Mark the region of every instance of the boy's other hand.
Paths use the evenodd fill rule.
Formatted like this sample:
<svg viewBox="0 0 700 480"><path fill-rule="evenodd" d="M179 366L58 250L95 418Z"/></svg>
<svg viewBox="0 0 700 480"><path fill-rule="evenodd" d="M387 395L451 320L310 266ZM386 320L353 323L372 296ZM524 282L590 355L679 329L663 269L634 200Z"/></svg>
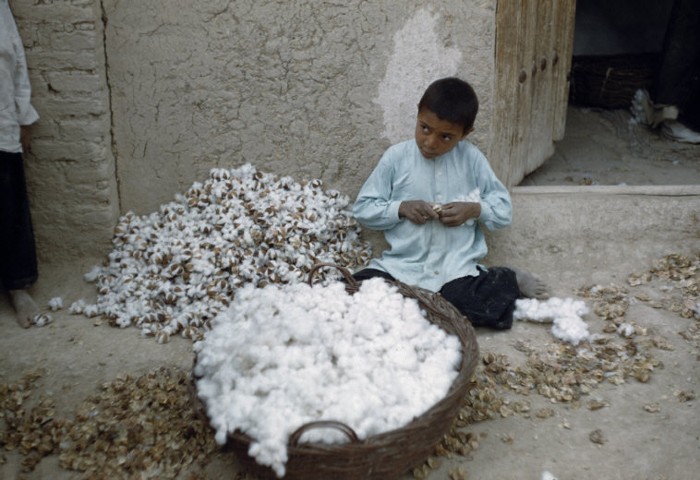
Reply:
<svg viewBox="0 0 700 480"><path fill-rule="evenodd" d="M431 220L439 218L439 215L435 211L432 204L421 200L415 200L411 201L404 201L400 204L399 211L399 217L405 218L415 224L422 225Z"/></svg>
<svg viewBox="0 0 700 480"><path fill-rule="evenodd" d="M454 202L442 205L440 216L440 220L444 225L452 227L461 225L471 219L475 219L479 217L481 212L481 207L479 203L469 202Z"/></svg>

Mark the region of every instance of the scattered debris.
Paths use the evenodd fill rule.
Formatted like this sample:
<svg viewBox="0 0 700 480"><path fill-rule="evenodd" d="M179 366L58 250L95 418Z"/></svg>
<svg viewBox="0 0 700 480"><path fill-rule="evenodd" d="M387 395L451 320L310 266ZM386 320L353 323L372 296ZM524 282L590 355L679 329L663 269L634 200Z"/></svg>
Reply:
<svg viewBox="0 0 700 480"><path fill-rule="evenodd" d="M555 411L551 408L543 408L536 411L535 414L536 418L544 419L552 417L555 415Z"/></svg>
<svg viewBox="0 0 700 480"><path fill-rule="evenodd" d="M592 310L604 322L603 333L575 346L560 342L533 345L520 340L514 347L526 360L517 364L504 354L482 351L482 360L475 373L472 386L450 432L423 465L413 470L414 478L426 478L441 465L440 457L462 456L468 459L480 446L480 435L467 430L479 421L516 415L546 418L554 409L534 408L527 396L537 394L555 403L569 403L576 409L601 384L619 385L631 381L647 382L664 365L653 355L656 349L670 351L674 347L668 339L647 330L626 317L629 306L642 301L650 307L664 309L686 319L700 320L697 308L699 297L700 256L669 255L655 262L650 271L629 275L626 287L611 285L582 287L577 293L593 304ZM7 451L17 451L23 455L23 469L28 472L46 455L58 454L62 468L84 471L87 477L98 467L100 475L122 478L130 472L159 472L158 478L174 478L206 459L217 449L211 428L195 414L187 384L188 372L169 369L158 369L141 376L121 375L79 406L73 419L57 418L51 397L33 398L34 386L43 372L31 372L14 384L0 384L0 445ZM695 321L680 331L679 336L698 349L700 341L700 322ZM693 390L677 390L672 394L680 402L692 402L697 398ZM599 398L591 398L585 404L591 412L607 407L609 403ZM589 434L590 441L602 446L608 440L599 428ZM468 478L466 469L461 467L448 473L452 480ZM644 412L657 414L662 409L658 402L643 405ZM500 440L508 444L514 437L505 434ZM627 325L634 327L634 333L627 337L621 333L632 332ZM253 478L237 474L236 479ZM570 430L569 422L559 425ZM0 465L7 460L0 454ZM181 442L185 436L187 447Z"/></svg>
<svg viewBox="0 0 700 480"><path fill-rule="evenodd" d="M689 402L693 400L695 400L696 396L694 391L681 390L679 391L674 392L674 394L677 398L679 402Z"/></svg>
<svg viewBox="0 0 700 480"><path fill-rule="evenodd" d="M43 397L35 402L28 401L42 372L32 372L15 384L0 384L0 419L4 419L5 427L0 434L0 443L6 451L18 450L24 457L22 463L24 472L32 471L42 458L51 454L58 454L61 468L84 472L87 478L121 478L137 475L141 478L176 478L179 472L190 465L201 462L216 450L212 430L196 415L188 386L188 373L180 370L160 368L139 376L121 375L111 382L102 385L98 394L87 399L76 409L74 419L56 418L53 398Z"/></svg>
<svg viewBox="0 0 700 480"><path fill-rule="evenodd" d="M468 480L468 472L466 468L462 466L460 466L456 468L451 470L450 471L448 475L450 480Z"/></svg>
<svg viewBox="0 0 700 480"><path fill-rule="evenodd" d="M605 407L609 406L609 403L596 399L592 399L587 402L587 406L589 410L593 411L601 409Z"/></svg>
<svg viewBox="0 0 700 480"><path fill-rule="evenodd" d="M590 441L596 444L601 445L605 444L607 441L607 439L603 433L600 429L596 429L589 434L589 437Z"/></svg>
<svg viewBox="0 0 700 480"><path fill-rule="evenodd" d="M514 436L511 434L502 434L500 438L502 442L508 444L512 444L514 441Z"/></svg>

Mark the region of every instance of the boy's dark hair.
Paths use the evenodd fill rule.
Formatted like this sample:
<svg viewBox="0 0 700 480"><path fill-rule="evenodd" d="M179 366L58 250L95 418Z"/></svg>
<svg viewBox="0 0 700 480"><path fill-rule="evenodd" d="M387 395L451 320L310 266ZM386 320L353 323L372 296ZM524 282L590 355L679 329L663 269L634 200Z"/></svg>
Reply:
<svg viewBox="0 0 700 480"><path fill-rule="evenodd" d="M472 130L478 110L478 99L474 90L467 82L455 77L447 77L435 81L429 85L418 104L418 111L421 112L424 108L433 112L442 120L448 121L462 126L465 133Z"/></svg>

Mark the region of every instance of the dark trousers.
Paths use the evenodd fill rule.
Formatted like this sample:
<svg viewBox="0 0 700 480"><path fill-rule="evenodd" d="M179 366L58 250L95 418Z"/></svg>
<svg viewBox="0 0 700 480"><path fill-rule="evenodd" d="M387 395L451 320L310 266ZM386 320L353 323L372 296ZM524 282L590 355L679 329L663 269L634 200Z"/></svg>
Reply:
<svg viewBox="0 0 700 480"><path fill-rule="evenodd" d="M26 288L32 285L36 280L38 275L35 242L29 206L23 162L22 153L12 153L0 151L0 281L5 289L9 290Z"/></svg>
<svg viewBox="0 0 700 480"><path fill-rule="evenodd" d="M513 321L513 313L515 309L515 301L519 298L520 294L514 270L504 267L492 267L487 270L480 269L478 276L465 276L446 283L441 289L439 293L451 303L477 327L485 327L502 330L511 328ZM376 269L366 268L355 273L353 277L359 281L374 277L380 277L390 280L395 280L390 274Z"/></svg>

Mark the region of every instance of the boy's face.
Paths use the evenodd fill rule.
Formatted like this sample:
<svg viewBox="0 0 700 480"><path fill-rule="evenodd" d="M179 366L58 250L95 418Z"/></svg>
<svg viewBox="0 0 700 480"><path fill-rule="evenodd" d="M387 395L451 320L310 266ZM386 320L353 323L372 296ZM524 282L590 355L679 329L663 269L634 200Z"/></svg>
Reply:
<svg viewBox="0 0 700 480"><path fill-rule="evenodd" d="M457 145L457 143L468 135L472 130L464 132L461 125L440 119L436 114L425 108L418 112L415 136L417 145L423 156L427 159L433 159L448 152Z"/></svg>

